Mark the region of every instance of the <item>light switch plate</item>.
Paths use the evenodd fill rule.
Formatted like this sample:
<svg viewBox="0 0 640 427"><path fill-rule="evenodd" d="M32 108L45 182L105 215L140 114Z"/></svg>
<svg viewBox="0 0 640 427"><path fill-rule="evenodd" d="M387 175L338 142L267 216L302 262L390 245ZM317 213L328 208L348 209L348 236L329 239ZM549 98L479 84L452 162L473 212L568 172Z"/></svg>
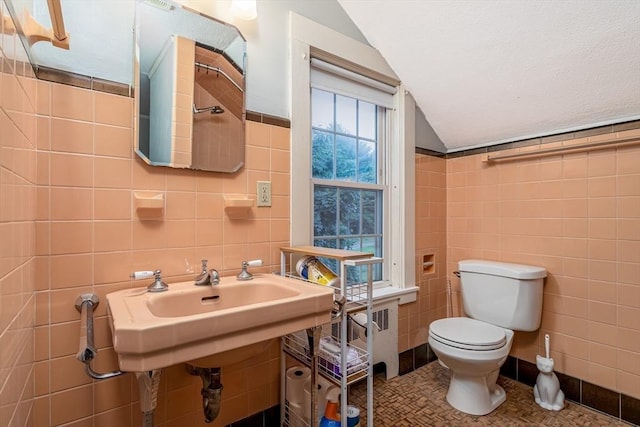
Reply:
<svg viewBox="0 0 640 427"><path fill-rule="evenodd" d="M257 181L257 207L271 207L271 181Z"/></svg>

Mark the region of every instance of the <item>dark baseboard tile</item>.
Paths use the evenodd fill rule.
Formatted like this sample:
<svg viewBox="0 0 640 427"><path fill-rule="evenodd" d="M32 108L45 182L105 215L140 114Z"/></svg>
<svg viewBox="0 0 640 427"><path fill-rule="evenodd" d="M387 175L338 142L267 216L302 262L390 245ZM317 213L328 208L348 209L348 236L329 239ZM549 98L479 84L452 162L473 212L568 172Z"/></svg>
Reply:
<svg viewBox="0 0 640 427"><path fill-rule="evenodd" d="M411 372L415 369L414 366L414 349L409 349L399 354L399 375L404 375Z"/></svg>
<svg viewBox="0 0 640 427"><path fill-rule="evenodd" d="M518 359L514 358L515 357L508 356L505 362L500 368L500 375L517 381L517 363Z"/></svg>
<svg viewBox="0 0 640 427"><path fill-rule="evenodd" d="M618 418L620 417L620 404L621 394L582 380L581 385L582 389L581 394L581 403L586 406Z"/></svg>
<svg viewBox="0 0 640 427"><path fill-rule="evenodd" d="M399 375L404 375L413 371L427 364L437 360L437 357L430 347L428 343L426 343L405 351L399 354Z"/></svg>
<svg viewBox="0 0 640 427"><path fill-rule="evenodd" d="M429 345L426 343L414 348L414 364L415 370L425 365L429 362L428 357Z"/></svg>
<svg viewBox="0 0 640 427"><path fill-rule="evenodd" d="M640 400L602 387L559 372L555 372L566 399L604 413L631 424L640 426ZM509 356L501 368L500 373L507 377L530 386L535 385L538 373L536 365L530 362Z"/></svg>
<svg viewBox="0 0 640 427"><path fill-rule="evenodd" d="M632 424L640 426L640 400L627 396L623 394L621 397L621 413L620 418L625 421Z"/></svg>
<svg viewBox="0 0 640 427"><path fill-rule="evenodd" d="M276 405L263 411L256 414L250 416L246 418L228 425L225 427L269 427L281 425L280 420L280 405Z"/></svg>
<svg viewBox="0 0 640 427"><path fill-rule="evenodd" d="M536 384L537 378L539 371L536 365L530 362L522 360L517 360L517 371L518 381L532 387Z"/></svg>
<svg viewBox="0 0 640 427"><path fill-rule="evenodd" d="M289 119L279 117L251 111L246 111L246 121L253 121L280 127L288 128L292 127Z"/></svg>
<svg viewBox="0 0 640 427"><path fill-rule="evenodd" d="M566 399L571 400L575 402L581 403L581 380L574 377L558 372L556 374L558 378L560 385L561 390L564 392Z"/></svg>

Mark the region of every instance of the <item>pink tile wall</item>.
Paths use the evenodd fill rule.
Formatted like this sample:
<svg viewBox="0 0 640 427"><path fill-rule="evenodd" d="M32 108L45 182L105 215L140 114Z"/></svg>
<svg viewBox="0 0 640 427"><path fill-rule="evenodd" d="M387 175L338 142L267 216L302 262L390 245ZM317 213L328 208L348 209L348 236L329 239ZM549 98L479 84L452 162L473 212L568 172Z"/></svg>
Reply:
<svg viewBox="0 0 640 427"><path fill-rule="evenodd" d="M416 200L416 282L420 289L416 302L399 306L399 352L427 343L428 325L432 321L446 316L446 288L447 284L446 243L446 159L417 154L415 162ZM423 267L426 258L434 263L433 267Z"/></svg>
<svg viewBox="0 0 640 427"><path fill-rule="evenodd" d="M30 66L21 61L25 56L18 38L3 34L0 38L0 426L30 426L33 421L34 359L34 320L36 308L34 282L36 271L35 267L36 205L37 190L36 185L36 89ZM6 14L4 3L0 3L0 15Z"/></svg>
<svg viewBox="0 0 640 427"><path fill-rule="evenodd" d="M207 173L148 166L132 153L133 99L46 82L37 82L37 125L37 194L35 246L37 257L35 305L35 426L61 425L136 426L141 424L137 383L131 374L105 381L92 381L84 374L82 364L76 360L80 318L72 303L82 292L95 292L103 299L96 312L96 339L99 352L93 368L98 371L117 369L106 314L105 294L122 288L146 286L148 281L132 283L128 277L131 271L161 268L168 283L192 279L200 270L200 260L204 258L223 275L238 274L242 260L260 258L266 263L255 271L270 272L279 267L279 247L289 244L289 130L253 122L247 122L248 159L245 167L236 174ZM222 373L225 388L221 413L213 426L222 426L277 404L279 400L279 347L276 341L264 354L252 360L225 368ZM158 426L203 426L199 378L189 376L182 365L165 370L155 419ZM224 197L230 194L255 199L257 180L272 180L273 207L254 208L238 213L225 210ZM162 216L146 220L135 210L134 191L161 193L166 197Z"/></svg>
<svg viewBox="0 0 640 427"><path fill-rule="evenodd" d="M535 363L535 354L544 354L544 333L551 336L551 354L559 371L634 397L640 397L640 145L489 164L483 162L484 155L448 159L446 164L447 236L447 269L454 288L454 304L459 313L459 283L451 273L461 258L481 258L545 266L549 273L545 283L542 325L538 332L516 334L512 355ZM564 142L570 144L599 140L603 138L640 136L640 129Z"/></svg>
<svg viewBox="0 0 640 427"><path fill-rule="evenodd" d="M0 426L29 426L33 420L34 353L35 279L36 194L36 88L30 66L24 64L25 54L19 39L3 32L0 27L0 83ZM6 15L5 3L0 3L0 15Z"/></svg>

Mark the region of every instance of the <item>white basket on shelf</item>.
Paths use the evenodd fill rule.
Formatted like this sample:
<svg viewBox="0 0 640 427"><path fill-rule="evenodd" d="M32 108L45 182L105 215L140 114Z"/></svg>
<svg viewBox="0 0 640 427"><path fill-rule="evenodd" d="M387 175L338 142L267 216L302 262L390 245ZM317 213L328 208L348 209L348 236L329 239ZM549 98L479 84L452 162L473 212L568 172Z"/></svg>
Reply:
<svg viewBox="0 0 640 427"><path fill-rule="evenodd" d="M356 346L346 345L347 357L347 369L344 373L340 368L340 343L328 334L321 338L319 354L318 370L322 375L339 385L342 375L346 375L348 384L356 381L367 375L368 363L368 353L364 350ZM311 357L307 337L304 331L282 337L285 351L295 358L303 362L310 363Z"/></svg>

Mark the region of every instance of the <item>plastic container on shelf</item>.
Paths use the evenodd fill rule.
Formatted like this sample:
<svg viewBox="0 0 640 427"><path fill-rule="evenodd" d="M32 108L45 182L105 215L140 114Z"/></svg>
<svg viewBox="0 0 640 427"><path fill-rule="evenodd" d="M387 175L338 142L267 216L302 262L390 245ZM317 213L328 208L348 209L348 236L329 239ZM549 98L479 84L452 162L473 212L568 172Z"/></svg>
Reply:
<svg viewBox="0 0 640 427"><path fill-rule="evenodd" d="M355 406L349 405L347 408L347 427L359 427L360 425L360 412L359 408Z"/></svg>
<svg viewBox="0 0 640 427"><path fill-rule="evenodd" d="M341 425L338 404L337 400L328 400L326 405L325 414L320 421L319 427L340 427Z"/></svg>
<svg viewBox="0 0 640 427"><path fill-rule="evenodd" d="M308 255L300 258L296 264L296 269L299 275L305 279L318 284L335 287L339 285L340 280L334 272L326 266L318 259L314 256Z"/></svg>

